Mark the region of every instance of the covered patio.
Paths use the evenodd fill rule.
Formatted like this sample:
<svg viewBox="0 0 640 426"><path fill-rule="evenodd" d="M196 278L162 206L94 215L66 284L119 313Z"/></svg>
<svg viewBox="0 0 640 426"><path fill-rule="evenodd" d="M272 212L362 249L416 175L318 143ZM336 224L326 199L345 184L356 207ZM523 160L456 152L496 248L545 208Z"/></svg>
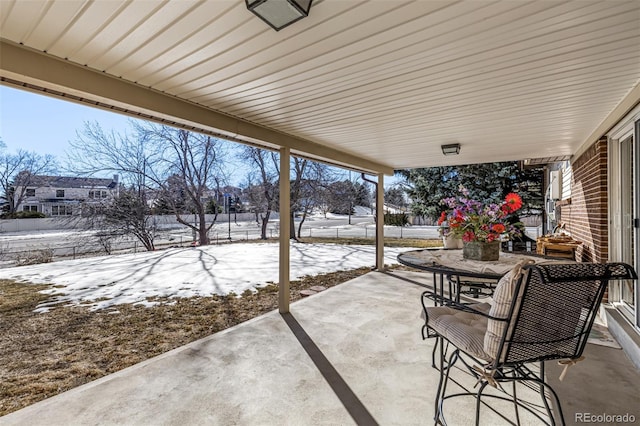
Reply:
<svg viewBox="0 0 640 426"><path fill-rule="evenodd" d="M309 16L277 32L250 12L244 3L236 0L163 2L19 1L1 1L0 81L5 84L259 147L280 152L280 176L290 176L290 156L301 156L377 176L376 216L383 216L384 178L396 169L503 161L522 161L527 164L544 164L581 157L640 103L640 4L635 1L536 2L490 1L372 1L310 2ZM280 312L288 312L289 252L288 235L280 234ZM280 229L289 229L290 179L280 179ZM381 220L376 229L376 267L383 269L383 232ZM445 155L445 147L454 145L456 155Z"/></svg>
<svg viewBox="0 0 640 426"><path fill-rule="evenodd" d="M280 174L288 176L291 154L321 161L377 176L377 216L382 217L384 176L396 169L502 161L523 161L538 165L580 157L640 103L640 3L636 1L525 2L503 1L314 1L308 17L276 33L246 9L244 2L235 0L162 2L13 0L0 2L0 81L4 84L280 152ZM419 296L429 276L405 272L383 273L383 227L378 220L376 272L289 306L289 245L287 233L280 233L280 310L2 418L2 424L155 424L159 423L218 424L430 424L437 374L430 366L431 343L420 340ZM557 386L569 422L579 412L624 414L635 406L640 377L623 352L589 345L586 361ZM280 179L280 229L288 229L290 180ZM474 411L459 407L451 424L467 424ZM459 144L459 154L443 156L442 145Z"/></svg>
<svg viewBox="0 0 640 426"><path fill-rule="evenodd" d="M438 373L431 366L432 340L422 341L419 295L431 285L430 274L407 271L391 271L385 273L373 272L293 304L290 313L282 315L273 312L13 413L0 419L2 425L85 425L210 424L283 425L318 424L407 425L432 424ZM548 362L548 377L560 395L568 424L577 424L575 415L630 414L640 419L640 409L637 404L637 385L640 375L620 349L588 344L585 353L587 359L571 369L562 383L557 380L563 367ZM473 423L474 404L472 397L451 404L448 416L449 424L460 425ZM482 424L507 424L485 407ZM494 405L508 415L513 406ZM523 424L538 424L534 419L523 416ZM471 387L474 382L463 378L462 383ZM537 401L537 395L531 394L531 401Z"/></svg>

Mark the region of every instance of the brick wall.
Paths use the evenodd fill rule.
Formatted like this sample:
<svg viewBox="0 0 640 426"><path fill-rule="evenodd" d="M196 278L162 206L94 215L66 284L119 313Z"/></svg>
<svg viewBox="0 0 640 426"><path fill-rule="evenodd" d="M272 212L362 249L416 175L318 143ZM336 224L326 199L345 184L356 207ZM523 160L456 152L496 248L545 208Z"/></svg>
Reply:
<svg viewBox="0 0 640 426"><path fill-rule="evenodd" d="M605 138L595 143L582 155L571 164L573 175L571 186L571 201L558 206L560 213L560 221L565 224L565 228L573 237L583 243L577 252L577 260L593 262L606 262L608 257L608 222L607 199L607 142Z"/></svg>

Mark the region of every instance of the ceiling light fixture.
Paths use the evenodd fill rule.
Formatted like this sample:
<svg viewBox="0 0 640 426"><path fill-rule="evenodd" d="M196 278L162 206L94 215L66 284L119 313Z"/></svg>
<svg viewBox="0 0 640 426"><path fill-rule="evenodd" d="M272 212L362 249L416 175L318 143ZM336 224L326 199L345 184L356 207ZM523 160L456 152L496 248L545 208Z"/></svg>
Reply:
<svg viewBox="0 0 640 426"><path fill-rule="evenodd" d="M247 8L270 26L277 31L307 16L313 0L245 0Z"/></svg>
<svg viewBox="0 0 640 426"><path fill-rule="evenodd" d="M460 152L460 143L455 143L457 144L453 144L441 145L441 148L444 155L458 155Z"/></svg>

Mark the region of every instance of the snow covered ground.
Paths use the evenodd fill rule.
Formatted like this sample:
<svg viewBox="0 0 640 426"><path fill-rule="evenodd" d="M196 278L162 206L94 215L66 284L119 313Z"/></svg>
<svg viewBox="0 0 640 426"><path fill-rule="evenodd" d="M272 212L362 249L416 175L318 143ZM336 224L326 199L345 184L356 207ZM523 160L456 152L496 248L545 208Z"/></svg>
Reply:
<svg viewBox="0 0 640 426"><path fill-rule="evenodd" d="M52 284L56 286L45 293L56 295L54 302L40 306L38 311L46 311L51 304L77 305L88 306L92 309L103 309L126 303L153 305L147 298L154 297L180 297L238 294L278 281L278 245L270 243L256 244L244 244L240 243L189 248L175 248L159 251L78 259L45 264L0 269L0 279L11 279L27 283ZM291 243L291 279L333 271L354 269L375 264L375 246ZM411 249L407 248L385 248L385 264L395 264L397 254Z"/></svg>

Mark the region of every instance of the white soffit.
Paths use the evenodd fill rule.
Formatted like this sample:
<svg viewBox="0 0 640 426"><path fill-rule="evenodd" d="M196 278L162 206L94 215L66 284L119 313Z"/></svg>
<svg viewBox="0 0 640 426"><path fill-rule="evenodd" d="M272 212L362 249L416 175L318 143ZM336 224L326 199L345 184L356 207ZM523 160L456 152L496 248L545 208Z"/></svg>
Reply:
<svg viewBox="0 0 640 426"><path fill-rule="evenodd" d="M248 11L241 0L191 1L144 1L4 0L0 2L0 38L146 88L255 125L392 168L403 168L573 155L631 92L640 81L640 1L430 1L376 0L365 2L351 0L315 1L308 17L276 33ZM443 157L440 144L461 143L461 155ZM7 68L0 50L0 72ZM624 100L633 106L638 99Z"/></svg>

